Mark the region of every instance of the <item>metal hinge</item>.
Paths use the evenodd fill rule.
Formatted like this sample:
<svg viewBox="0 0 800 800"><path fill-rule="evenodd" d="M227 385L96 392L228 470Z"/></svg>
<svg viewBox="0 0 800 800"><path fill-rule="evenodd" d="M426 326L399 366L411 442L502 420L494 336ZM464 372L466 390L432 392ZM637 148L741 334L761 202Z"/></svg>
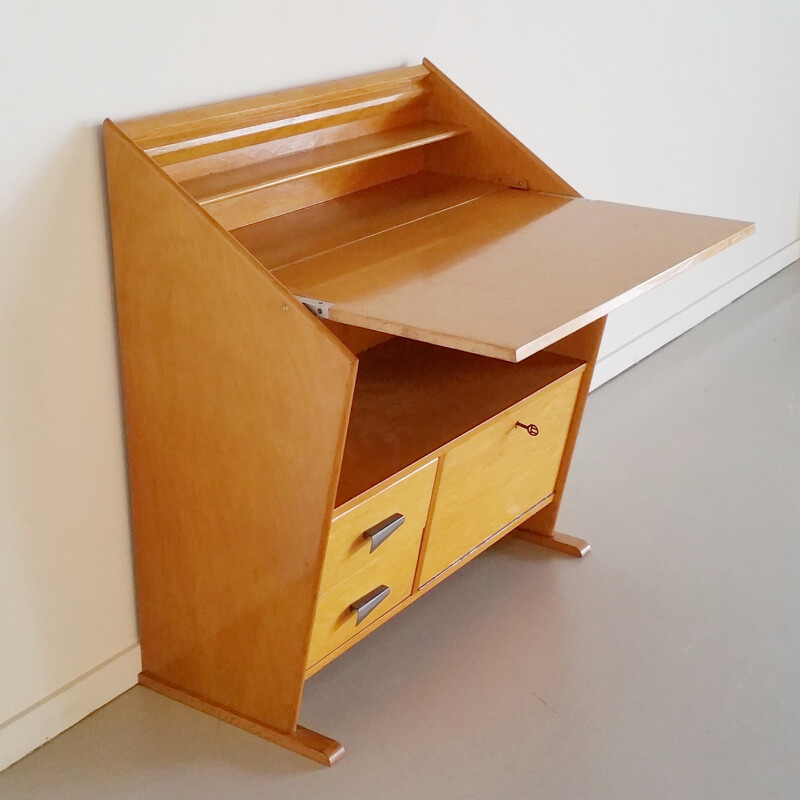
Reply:
<svg viewBox="0 0 800 800"><path fill-rule="evenodd" d="M329 302L323 301L313 298L297 295L295 295L297 299L313 313L320 318L327 319L329 318L329 311L333 306L335 304Z"/></svg>

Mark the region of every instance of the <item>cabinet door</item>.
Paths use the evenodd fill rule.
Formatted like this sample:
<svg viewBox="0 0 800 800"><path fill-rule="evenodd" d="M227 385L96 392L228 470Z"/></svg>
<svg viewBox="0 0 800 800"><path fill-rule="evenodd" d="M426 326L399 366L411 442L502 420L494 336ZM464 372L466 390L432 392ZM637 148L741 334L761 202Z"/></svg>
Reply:
<svg viewBox="0 0 800 800"><path fill-rule="evenodd" d="M424 584L547 497L553 492L582 373L581 367L485 423L445 454L441 467L442 473L424 551L420 583ZM536 427L526 429L517 424Z"/></svg>

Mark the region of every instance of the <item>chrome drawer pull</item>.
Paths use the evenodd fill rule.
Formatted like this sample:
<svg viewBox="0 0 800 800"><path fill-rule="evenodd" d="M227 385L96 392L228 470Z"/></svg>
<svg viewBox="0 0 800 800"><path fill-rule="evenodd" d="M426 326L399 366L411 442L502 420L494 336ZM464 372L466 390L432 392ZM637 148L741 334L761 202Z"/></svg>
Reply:
<svg viewBox="0 0 800 800"><path fill-rule="evenodd" d="M517 421L514 428L519 427L525 430L532 436L537 436L539 432L538 427L534 424L529 424L527 425L519 421Z"/></svg>
<svg viewBox="0 0 800 800"><path fill-rule="evenodd" d="M381 585L350 605L350 609L356 611L357 615L357 624L360 624L390 593L390 587Z"/></svg>
<svg viewBox="0 0 800 800"><path fill-rule="evenodd" d="M364 538L370 540L370 552L374 552L384 541L404 523L405 519L404 514L396 513L366 530L362 534Z"/></svg>

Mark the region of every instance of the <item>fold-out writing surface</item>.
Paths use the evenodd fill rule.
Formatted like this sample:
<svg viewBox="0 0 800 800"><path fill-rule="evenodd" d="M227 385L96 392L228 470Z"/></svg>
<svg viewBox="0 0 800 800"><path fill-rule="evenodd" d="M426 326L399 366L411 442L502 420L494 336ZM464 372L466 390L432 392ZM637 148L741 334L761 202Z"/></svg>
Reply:
<svg viewBox="0 0 800 800"><path fill-rule="evenodd" d="M283 266L274 273L295 294L331 303L328 313L331 320L511 361L519 361L594 320L683 269L727 247L753 231L751 223L504 188L462 204Z"/></svg>

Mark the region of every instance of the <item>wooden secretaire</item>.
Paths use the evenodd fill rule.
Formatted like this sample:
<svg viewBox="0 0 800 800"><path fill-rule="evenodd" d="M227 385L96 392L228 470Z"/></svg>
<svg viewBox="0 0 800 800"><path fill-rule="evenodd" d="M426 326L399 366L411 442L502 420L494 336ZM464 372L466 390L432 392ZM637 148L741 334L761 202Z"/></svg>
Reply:
<svg viewBox="0 0 800 800"><path fill-rule="evenodd" d="M506 533L579 556L589 548L584 541L555 532L555 524L605 319L609 310L751 232L747 223L585 200L427 61L418 66L104 126L125 412L144 684L327 764L344 753L338 742L297 725L304 681Z"/></svg>

